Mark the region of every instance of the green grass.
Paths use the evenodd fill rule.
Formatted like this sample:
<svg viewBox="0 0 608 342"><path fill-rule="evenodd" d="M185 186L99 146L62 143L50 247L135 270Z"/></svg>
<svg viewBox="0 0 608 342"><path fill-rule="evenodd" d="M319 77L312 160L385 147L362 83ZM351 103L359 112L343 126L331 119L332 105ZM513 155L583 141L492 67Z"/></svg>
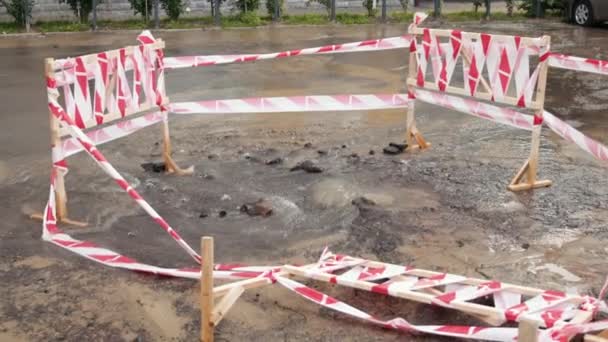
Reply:
<svg viewBox="0 0 608 342"><path fill-rule="evenodd" d="M225 28L236 27L254 27L268 25L273 21L270 16L259 16L253 13L222 16L221 26ZM36 22L32 27L33 32L74 32L90 30L90 25L67 21L54 21L50 22ZM164 29L190 29L206 27L213 27L214 21L211 16L183 18L175 21L165 19L161 21L160 27ZM280 21L281 25L320 25L331 24L328 15L322 14L305 14L301 15L284 15ZM153 27L153 22L146 23L141 19L130 19L132 20L114 21L104 20L98 22L98 29L103 30L140 30ZM379 16L371 17L365 14L339 13L336 16L336 23L347 25L370 24L381 22ZM452 22L475 21L483 20L486 12L481 9L477 12L469 11L447 13L443 15L441 19ZM393 23L411 23L414 14L410 12L396 12L389 13L388 22ZM494 21L502 20L519 21L527 19L523 12L515 12L511 17L503 12L493 12L490 19ZM15 33L21 32L25 30L13 23L0 23L0 33ZM547 17L555 17L548 12Z"/></svg>
<svg viewBox="0 0 608 342"><path fill-rule="evenodd" d="M477 12L473 11L467 11L447 13L441 16L446 20L455 22L464 21L473 21L485 19L485 10L481 9ZM506 12L492 12L490 18L492 20L510 20L519 21L523 20L528 19L523 12L515 12L512 16L508 16Z"/></svg>

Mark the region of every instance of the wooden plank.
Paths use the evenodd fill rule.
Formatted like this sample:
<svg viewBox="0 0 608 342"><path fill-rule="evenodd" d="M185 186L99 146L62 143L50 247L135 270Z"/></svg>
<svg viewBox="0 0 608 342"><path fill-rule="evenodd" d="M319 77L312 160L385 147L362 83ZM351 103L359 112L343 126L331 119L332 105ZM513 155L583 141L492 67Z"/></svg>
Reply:
<svg viewBox="0 0 608 342"><path fill-rule="evenodd" d="M124 117L122 116L120 112L111 112L104 115L104 121L102 125L98 125L95 118L90 119L84 122L85 126L84 131L90 128L104 125L114 123L135 115L158 108L156 105L152 105L143 103L141 107L134 110L127 110ZM60 131L62 138L70 135L67 127L62 126Z"/></svg>
<svg viewBox="0 0 608 342"><path fill-rule="evenodd" d="M535 320L529 319L525 317L522 317L519 322L518 331L518 337L517 342L538 342L538 322Z"/></svg>
<svg viewBox="0 0 608 342"><path fill-rule="evenodd" d="M203 237L201 240L201 254L202 258L201 267L201 285L200 289L201 323L201 342L213 342L214 336L214 326L212 318L214 300L213 295L213 276L214 254L213 237Z"/></svg>
<svg viewBox="0 0 608 342"><path fill-rule="evenodd" d="M68 215L67 208L67 195L65 189L65 183L64 176L61 172L57 172L55 176L55 183L56 219L58 222L66 219ZM60 122L49 109L50 131L51 146L58 149L61 149ZM53 58L47 58L45 61L45 77L54 80L54 74L53 70L54 60Z"/></svg>
<svg viewBox="0 0 608 342"><path fill-rule="evenodd" d="M126 56L130 56L133 54L133 50L140 47L137 45L132 46L127 46L123 48L110 50L106 51L79 56L74 57L74 58L78 57L82 58L85 64L91 64L96 63L98 53L106 52L108 59L118 58L120 55L120 50L125 49ZM68 58L56 60L52 63L53 71L62 70L68 70L73 68L74 66L63 67L68 60ZM150 47L155 50L164 49L165 45L164 41L158 39L155 43L146 45L148 47Z"/></svg>
<svg viewBox="0 0 608 342"><path fill-rule="evenodd" d="M214 326L217 326L231 307L233 306L240 296L244 293L245 289L241 286L236 286L231 289L221 300L215 307L214 312L213 310L212 318Z"/></svg>
<svg viewBox="0 0 608 342"><path fill-rule="evenodd" d="M521 37L520 46L530 46L535 47L539 45L546 44L541 38L527 37ZM431 33L438 37L450 37L453 31L454 30L442 29L430 29ZM509 35L491 34L493 39L505 41L512 41L514 36ZM482 33L474 32L462 32L462 37L468 37L474 39L480 39ZM422 35L424 32L424 28L415 27L407 31L411 34L418 35Z"/></svg>
<svg viewBox="0 0 608 342"><path fill-rule="evenodd" d="M441 93L446 93L452 95L459 95L459 96L475 98L495 103L500 103L512 106L517 106L518 102L517 98L511 96L505 95L503 99L495 99L495 101L492 101L492 94L484 92L476 92L474 96L471 96L464 88L460 88L448 85L444 91L440 90L437 85L432 82L425 82L424 86L418 88L425 89L435 91ZM539 104L533 100L526 108L537 110L539 108ZM408 77L407 84L410 85L417 86L416 83L417 83L415 79L409 79Z"/></svg>

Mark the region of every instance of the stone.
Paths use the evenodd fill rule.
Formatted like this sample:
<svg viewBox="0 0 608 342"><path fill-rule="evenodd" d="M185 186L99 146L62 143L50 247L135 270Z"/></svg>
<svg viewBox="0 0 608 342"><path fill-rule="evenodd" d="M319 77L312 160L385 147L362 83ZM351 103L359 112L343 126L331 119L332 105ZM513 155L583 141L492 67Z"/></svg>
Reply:
<svg viewBox="0 0 608 342"><path fill-rule="evenodd" d="M383 148L383 153L389 155L396 155L402 153L398 148L392 146L388 146L388 147Z"/></svg>
<svg viewBox="0 0 608 342"><path fill-rule="evenodd" d="M352 204L358 207L361 206L372 206L376 204L374 201L363 196L359 197L358 197L352 200Z"/></svg>
<svg viewBox="0 0 608 342"><path fill-rule="evenodd" d="M141 166L145 171L150 172L160 173L166 171L166 166L164 162L149 162L147 163L142 163Z"/></svg>
<svg viewBox="0 0 608 342"><path fill-rule="evenodd" d="M224 218L227 214L228 213L224 210L221 210L218 215L220 218Z"/></svg>
<svg viewBox="0 0 608 342"><path fill-rule="evenodd" d="M265 161L266 166L267 165L277 165L282 163L283 161L284 160L280 157L278 157L273 159Z"/></svg>
<svg viewBox="0 0 608 342"><path fill-rule="evenodd" d="M290 171L295 171L302 170L308 173L319 173L323 172L323 169L317 165L316 164L316 163L310 160L306 160L298 164L290 169Z"/></svg>
<svg viewBox="0 0 608 342"><path fill-rule="evenodd" d="M267 217L271 215L273 211L271 203L263 199L259 199L258 201L252 203L248 203L244 204L240 207L240 211L249 215L250 216L258 216Z"/></svg>

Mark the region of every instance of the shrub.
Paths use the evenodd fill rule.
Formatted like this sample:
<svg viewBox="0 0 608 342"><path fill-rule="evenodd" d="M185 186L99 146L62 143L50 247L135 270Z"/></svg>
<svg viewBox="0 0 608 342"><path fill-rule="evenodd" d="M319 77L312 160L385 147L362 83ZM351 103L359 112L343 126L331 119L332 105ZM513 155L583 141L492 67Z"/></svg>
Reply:
<svg viewBox="0 0 608 342"><path fill-rule="evenodd" d="M541 2L541 17L546 11L556 14L560 15L565 13L566 4L566 0L537 0ZM526 15L531 17L536 16L536 0L522 0L519 5L518 8L526 13Z"/></svg>
<svg viewBox="0 0 608 342"><path fill-rule="evenodd" d="M160 0L162 9L163 9L171 21L172 20L177 20L181 14L184 7L184 5L181 0Z"/></svg>
<svg viewBox="0 0 608 342"><path fill-rule="evenodd" d="M129 0L130 5L133 10L135 15L140 14L147 21L149 17L153 12L153 8L154 2L156 0Z"/></svg>
<svg viewBox="0 0 608 342"><path fill-rule="evenodd" d="M32 11L34 4L34 0L12 0L8 1L4 0L0 0L0 4L5 7L7 12L14 20L17 24L21 26L25 26L27 21L32 19Z"/></svg>
<svg viewBox="0 0 608 342"><path fill-rule="evenodd" d="M326 9L328 16L330 15L331 11L331 0L307 0L306 5L306 6L310 6L313 2L315 2L322 5Z"/></svg>
<svg viewBox="0 0 608 342"><path fill-rule="evenodd" d="M87 23L89 16L93 9L93 0L59 0L60 3L67 3L70 7L81 23ZM103 1L101 0L97 0L97 6Z"/></svg>
<svg viewBox="0 0 608 342"><path fill-rule="evenodd" d="M366 8L368 17L375 17L377 13L377 9L373 8L373 0L363 0L362 5Z"/></svg>
<svg viewBox="0 0 608 342"><path fill-rule="evenodd" d="M259 8L259 0L235 0L234 5L234 7L238 9L241 13L254 12L256 12Z"/></svg>
<svg viewBox="0 0 608 342"><path fill-rule="evenodd" d="M275 8L275 0L267 0L266 3L266 7L268 15L272 16L270 17L274 16ZM284 0L278 0L279 6L279 17L281 17L283 13L284 9Z"/></svg>
<svg viewBox="0 0 608 342"><path fill-rule="evenodd" d="M507 14L508 16L512 16L513 14L515 2L515 0L505 0L507 9Z"/></svg>

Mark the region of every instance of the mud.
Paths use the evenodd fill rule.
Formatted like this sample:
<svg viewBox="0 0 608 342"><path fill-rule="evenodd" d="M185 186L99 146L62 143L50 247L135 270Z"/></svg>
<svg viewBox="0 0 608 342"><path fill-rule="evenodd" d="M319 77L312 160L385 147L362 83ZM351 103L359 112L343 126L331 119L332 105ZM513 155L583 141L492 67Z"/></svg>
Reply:
<svg viewBox="0 0 608 342"><path fill-rule="evenodd" d="M389 142L402 141L405 116L403 111L174 117L171 124L175 157L182 166L195 165L193 177L176 177L144 171L138 164L160 160L159 127L150 128L100 148L108 158L194 247L202 235L215 235L217 261L255 264L300 263L314 260L326 244L340 252L443 271L547 288L596 293L606 273L608 184L605 168L546 130L541 145L540 175L555 182L551 188L516 195L504 189L529 152L530 134L422 103L417 103L418 126L433 145L428 152L390 156L380 153ZM40 240L40 223L27 219L25 214L42 209L48 192L49 151L42 69L43 57L75 55L134 43L134 32L37 36L0 39L0 76L3 82L0 134L0 257L0 341L192 341L198 338L197 284L191 281L152 277L101 267ZM401 51L309 57L174 72L168 75L168 90L172 101L271 95L395 92L403 91L407 56ZM91 240L145 262L166 266L191 266L191 260L83 154L71 158L67 183L71 217L90 222L90 228L64 227L77 238ZM319 308L276 286L247 292L217 329L217 341L311 340L316 341L442 341L428 336L407 336L365 325ZM158 32L168 42L167 55L212 54L279 50L403 34L405 26L338 26L212 31ZM546 107L597 139L608 144L607 83L598 76L551 69ZM605 59L608 45L605 28L582 29L555 22L532 22L524 24L462 24L462 29L533 35L552 34L554 51ZM399 315L415 323L476 323L471 318L433 307L310 283L358 307L387 319ZM240 205L266 198L273 207L273 215L251 217L239 211ZM289 172L290 168L305 160L316 160L323 173ZM376 205L352 205L352 200L364 196ZM265 163L280 157L283 163Z"/></svg>

